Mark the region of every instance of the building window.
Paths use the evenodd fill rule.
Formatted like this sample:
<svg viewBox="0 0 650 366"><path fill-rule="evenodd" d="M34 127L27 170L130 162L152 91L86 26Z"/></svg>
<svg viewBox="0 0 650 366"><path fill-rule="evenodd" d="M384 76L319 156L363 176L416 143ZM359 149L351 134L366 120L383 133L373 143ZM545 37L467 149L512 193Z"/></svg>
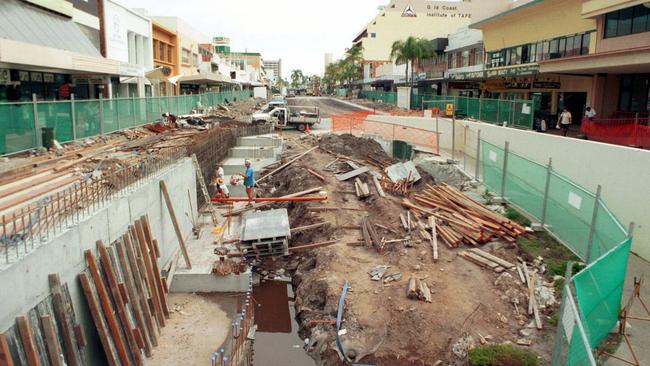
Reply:
<svg viewBox="0 0 650 366"><path fill-rule="evenodd" d="M650 96L650 74L636 74L632 75L623 75L621 79L621 84L619 96L619 110L626 112L647 112Z"/></svg>
<svg viewBox="0 0 650 366"><path fill-rule="evenodd" d="M370 34L371 38L376 38L376 33L372 33Z"/></svg>
<svg viewBox="0 0 650 366"><path fill-rule="evenodd" d="M462 67L470 66L469 65L469 54L470 56L469 50L465 50L461 52L461 63Z"/></svg>
<svg viewBox="0 0 650 366"><path fill-rule="evenodd" d="M192 53L192 66L198 66L199 64L199 55L196 53Z"/></svg>
<svg viewBox="0 0 650 366"><path fill-rule="evenodd" d="M605 38L622 36L650 31L650 8L643 5L638 5L636 6L608 13L605 17L605 32L604 36Z"/></svg>
<svg viewBox="0 0 650 366"><path fill-rule="evenodd" d="M471 48L473 49L469 50L469 66L473 66L476 65L476 50L475 48Z"/></svg>
<svg viewBox="0 0 650 366"><path fill-rule="evenodd" d="M190 50L183 48L182 51L181 60L182 64L189 65L190 65L191 59L190 61L191 55L191 54Z"/></svg>
<svg viewBox="0 0 650 366"><path fill-rule="evenodd" d="M167 48L167 62L171 63L175 62L173 60L173 47L168 45Z"/></svg>
<svg viewBox="0 0 650 366"><path fill-rule="evenodd" d="M164 61L165 59L165 44L161 42L159 42L159 49L158 56L160 60Z"/></svg>

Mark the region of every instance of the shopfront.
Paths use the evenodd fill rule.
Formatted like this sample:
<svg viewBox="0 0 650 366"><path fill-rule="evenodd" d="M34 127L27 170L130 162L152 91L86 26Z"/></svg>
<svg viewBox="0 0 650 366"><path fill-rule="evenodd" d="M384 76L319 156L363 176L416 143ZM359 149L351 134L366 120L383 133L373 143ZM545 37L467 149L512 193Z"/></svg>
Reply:
<svg viewBox="0 0 650 366"><path fill-rule="evenodd" d="M75 89L71 84L71 75L67 74L40 72L12 69L0 69L0 102L32 101L32 94L36 95L37 100L54 100L69 99L71 93L75 93Z"/></svg>

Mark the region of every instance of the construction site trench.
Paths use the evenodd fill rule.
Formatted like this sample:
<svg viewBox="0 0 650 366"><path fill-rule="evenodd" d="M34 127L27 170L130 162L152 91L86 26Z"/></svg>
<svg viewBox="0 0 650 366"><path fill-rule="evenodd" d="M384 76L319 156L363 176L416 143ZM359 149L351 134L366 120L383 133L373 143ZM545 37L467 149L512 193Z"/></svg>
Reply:
<svg viewBox="0 0 650 366"><path fill-rule="evenodd" d="M262 257L254 261L255 271L261 282L290 281L295 297L283 302L295 308L285 314L295 315L298 327L295 347L302 347L318 365L345 365L351 363L379 365L410 365L467 364L469 351L478 346L503 343L534 350L543 364L549 362L555 329L551 320L558 307L554 290L554 278L541 257L533 257L521 250L513 238L491 238L480 244L449 247L439 232L437 259L432 254L429 214L438 210L422 212L422 204L410 206L404 204L434 186L455 187L474 199L484 201L480 184L471 181L445 159L430 156L418 157L420 180L404 191L385 192L385 198L375 189L372 176L398 161L387 154L374 140L345 135L324 134L319 137L304 136L287 139L283 157L290 157L313 148L317 148L260 184L257 195L279 197L317 187L327 194L327 201L274 203L272 209L287 208L291 228L310 228L291 235L289 248L318 247L304 251L297 251L286 257ZM355 189L355 179L340 182L335 175L353 170L348 162L369 167L371 171L356 177L370 188L371 195L359 198ZM506 268L484 263L465 254L471 247L508 264ZM364 221L374 227L382 247L369 247L364 239ZM338 331L335 324L342 288L347 281L350 287L344 302L342 325ZM430 294L419 300L408 293L412 281L425 284ZM538 273L537 282L530 287L523 282L517 270L525 266L532 273ZM541 326L536 325L532 310L528 315L530 290L536 293ZM490 209L505 221L503 205L490 204ZM414 226L405 228L400 217L408 216ZM525 230L519 234L536 242L536 235ZM345 356L336 345L337 333ZM266 360L265 365L288 364ZM439 226L445 227L445 220L437 220Z"/></svg>

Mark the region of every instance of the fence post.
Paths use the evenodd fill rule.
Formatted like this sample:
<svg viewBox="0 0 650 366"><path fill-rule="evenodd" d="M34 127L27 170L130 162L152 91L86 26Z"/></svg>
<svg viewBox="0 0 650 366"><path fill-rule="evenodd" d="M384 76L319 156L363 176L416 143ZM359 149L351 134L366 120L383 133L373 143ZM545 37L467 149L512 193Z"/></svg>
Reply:
<svg viewBox="0 0 650 366"><path fill-rule="evenodd" d="M117 131L120 131L121 129L120 119L119 106L119 98L115 98L115 107L116 115Z"/></svg>
<svg viewBox="0 0 650 366"><path fill-rule="evenodd" d="M439 157L440 155L440 142L439 123L439 114L440 113L436 114L436 137L436 153Z"/></svg>
<svg viewBox="0 0 650 366"><path fill-rule="evenodd" d="M573 298L573 295L571 294L569 284L565 284L565 291L568 291L568 295L567 298L572 310L576 320L576 324L580 333L591 365L597 365L594 358L588 339L581 320L579 314L578 310Z"/></svg>
<svg viewBox="0 0 650 366"><path fill-rule="evenodd" d="M71 109L71 113L72 131L73 141L77 141L77 123L75 113L75 98L74 93L70 93Z"/></svg>
<svg viewBox="0 0 650 366"><path fill-rule="evenodd" d="M100 133L102 136L105 132L105 125L103 109L103 96L100 92L99 97L99 115L100 129Z"/></svg>
<svg viewBox="0 0 650 366"><path fill-rule="evenodd" d="M478 120L483 121L482 118L482 103L483 105L482 100L484 98L479 97L478 100L479 98L479 107L478 116Z"/></svg>
<svg viewBox="0 0 650 366"><path fill-rule="evenodd" d="M41 146L42 146L42 137L38 132L38 117L37 98L36 93L32 94L33 117L34 141L34 147L37 148Z"/></svg>
<svg viewBox="0 0 650 366"><path fill-rule="evenodd" d="M501 200L505 200L506 177L507 175L507 168L509 149L509 141L505 141L504 152L504 158L502 171L501 192Z"/></svg>
<svg viewBox="0 0 650 366"><path fill-rule="evenodd" d="M480 149L481 143L480 145L481 137L481 130L478 130L477 141L477 147L476 151L477 151L476 155L475 174L475 179L478 183L479 179L480 159L481 154L480 153Z"/></svg>
<svg viewBox="0 0 650 366"><path fill-rule="evenodd" d="M595 231L597 216L598 212L602 189L601 185L598 185L595 200L589 232L587 245L586 260L586 264L590 264L591 262L592 244L593 238Z"/></svg>
<svg viewBox="0 0 650 366"><path fill-rule="evenodd" d="M466 163L467 157L467 151L466 147L467 143L467 132L468 126L464 126L464 130L463 131L464 135L463 144L463 170L467 171Z"/></svg>
<svg viewBox="0 0 650 366"><path fill-rule="evenodd" d="M514 120L515 118L515 110L516 102L513 98L512 102L511 109L510 126L514 126L515 124Z"/></svg>
<svg viewBox="0 0 650 366"><path fill-rule="evenodd" d="M549 162L548 162L546 179L545 186L543 202L542 211L540 220L541 222L540 224L542 228L543 228L545 224L546 216L548 201L548 197L550 185L550 180L552 172L552 158L549 158Z"/></svg>
<svg viewBox="0 0 650 366"><path fill-rule="evenodd" d="M635 227L635 223L634 222L630 222L628 230L628 238L632 238L633 236L634 231Z"/></svg>
<svg viewBox="0 0 650 366"><path fill-rule="evenodd" d="M455 111L454 109L454 113L452 116L452 156L451 154L452 160L455 160Z"/></svg>
<svg viewBox="0 0 650 366"><path fill-rule="evenodd" d="M136 107L135 96L134 96L132 97L131 98L132 110L133 122L133 126L131 127L136 127L138 123L138 117L136 113Z"/></svg>

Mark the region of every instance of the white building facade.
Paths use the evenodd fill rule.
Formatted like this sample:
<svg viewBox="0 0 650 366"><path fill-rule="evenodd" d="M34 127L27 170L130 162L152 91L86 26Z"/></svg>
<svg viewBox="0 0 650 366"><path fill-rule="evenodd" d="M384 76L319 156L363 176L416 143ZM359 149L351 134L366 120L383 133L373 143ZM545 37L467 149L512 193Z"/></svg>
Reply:
<svg viewBox="0 0 650 366"><path fill-rule="evenodd" d="M104 33L106 49L106 58L119 61L119 77L111 78L110 93L113 97L143 97L151 94L149 81L145 77L145 72L153 69L152 27L151 20L146 16L123 6L114 0L104 0Z"/></svg>

